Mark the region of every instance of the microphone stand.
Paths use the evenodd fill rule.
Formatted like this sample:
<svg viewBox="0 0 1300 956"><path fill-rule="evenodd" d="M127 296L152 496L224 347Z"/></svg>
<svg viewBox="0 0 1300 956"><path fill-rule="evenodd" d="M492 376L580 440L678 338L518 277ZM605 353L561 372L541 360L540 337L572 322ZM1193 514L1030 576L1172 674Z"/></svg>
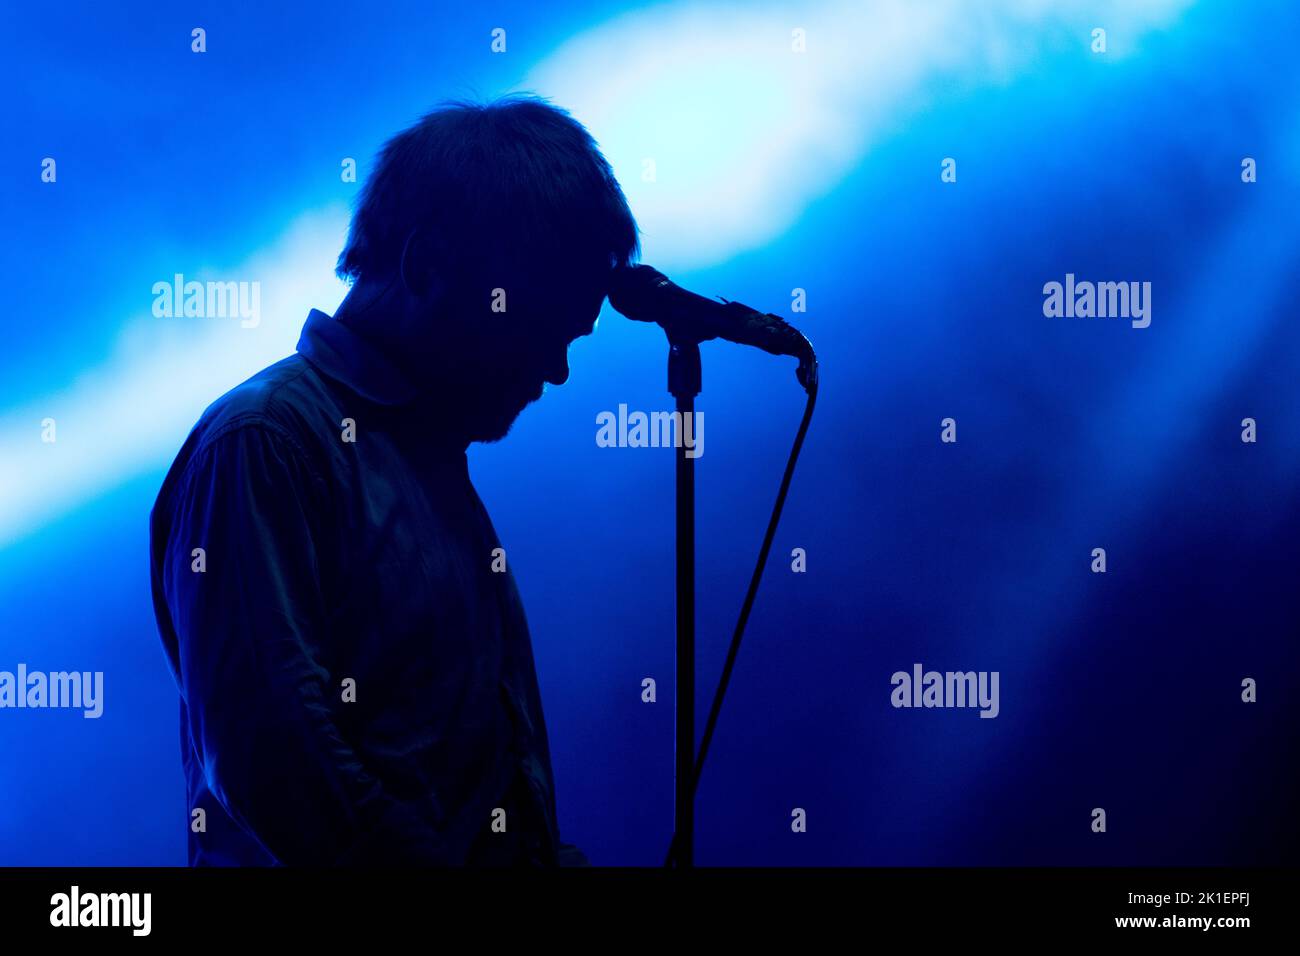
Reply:
<svg viewBox="0 0 1300 956"><path fill-rule="evenodd" d="M695 398L702 390L702 372L698 338L669 332L668 390L675 398L679 420L675 456L676 506L676 642L675 743L675 796L674 803L675 861L678 868L693 868L695 728L695 487L694 461L681 439L687 420L692 421L692 435L699 434L694 430Z"/></svg>
<svg viewBox="0 0 1300 956"><path fill-rule="evenodd" d="M668 390L675 397L678 434L675 468L676 598L676 646L674 835L665 864L689 869L694 867L694 795L741 641L753 605L799 454L812 416L817 390L817 360L811 345L801 333L773 314L764 314L736 302L715 303L674 286L663 274L646 265L616 268L608 296L613 307L634 320L655 322L665 329L669 341ZM771 354L798 357L796 376L808 395L804 413L789 457L760 551L729 647L728 654L708 718L698 761L695 754L695 463L682 439L686 422L694 424L695 399L702 389L700 342L715 338L755 346Z"/></svg>

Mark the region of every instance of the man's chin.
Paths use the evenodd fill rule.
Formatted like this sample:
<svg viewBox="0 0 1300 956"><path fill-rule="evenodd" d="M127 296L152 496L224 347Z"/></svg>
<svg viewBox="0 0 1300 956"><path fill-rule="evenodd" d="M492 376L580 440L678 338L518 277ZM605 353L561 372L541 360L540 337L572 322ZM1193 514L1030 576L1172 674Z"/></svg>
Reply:
<svg viewBox="0 0 1300 956"><path fill-rule="evenodd" d="M509 433L513 426L513 421L502 429L485 430L480 432L471 439L470 441L487 444L498 442L505 438Z"/></svg>
<svg viewBox="0 0 1300 956"><path fill-rule="evenodd" d="M471 441L485 443L493 443L501 440L508 435L527 403L512 410L496 416L486 417L476 422L471 432Z"/></svg>

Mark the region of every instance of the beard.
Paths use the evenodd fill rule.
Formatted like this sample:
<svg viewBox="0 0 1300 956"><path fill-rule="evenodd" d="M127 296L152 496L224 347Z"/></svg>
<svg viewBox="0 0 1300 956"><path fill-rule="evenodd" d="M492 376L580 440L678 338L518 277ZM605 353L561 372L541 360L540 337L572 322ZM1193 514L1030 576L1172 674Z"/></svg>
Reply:
<svg viewBox="0 0 1300 956"><path fill-rule="evenodd" d="M468 402L461 408L460 417L468 441L489 443L499 441L508 435L514 424L525 408L542 397L544 385L537 385L506 387L477 397L476 401Z"/></svg>
<svg viewBox="0 0 1300 956"><path fill-rule="evenodd" d="M413 425L430 440L463 448L473 442L492 443L504 438L525 408L541 397L545 389L545 380L535 374L517 374L507 377L463 370L457 378L445 377L428 382L418 398L408 410Z"/></svg>

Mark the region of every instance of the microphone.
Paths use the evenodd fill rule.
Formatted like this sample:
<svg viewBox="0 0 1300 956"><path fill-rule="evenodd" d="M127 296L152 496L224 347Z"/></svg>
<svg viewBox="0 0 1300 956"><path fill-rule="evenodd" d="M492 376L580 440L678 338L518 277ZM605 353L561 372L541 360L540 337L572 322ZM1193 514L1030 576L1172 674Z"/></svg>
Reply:
<svg viewBox="0 0 1300 956"><path fill-rule="evenodd" d="M670 341L703 341L718 338L744 345L755 346L771 354L792 356L800 359L795 377L810 394L817 386L817 360L811 344L801 332L776 315L763 313L737 302L724 300L716 301L681 288L649 265L620 266L614 270L608 295L611 306L630 319L657 323L666 330Z"/></svg>

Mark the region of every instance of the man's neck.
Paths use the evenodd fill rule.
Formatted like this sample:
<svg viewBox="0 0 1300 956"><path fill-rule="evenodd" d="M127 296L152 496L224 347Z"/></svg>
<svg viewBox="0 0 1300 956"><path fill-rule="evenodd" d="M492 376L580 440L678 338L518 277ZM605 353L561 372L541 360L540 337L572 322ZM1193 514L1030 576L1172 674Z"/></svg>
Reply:
<svg viewBox="0 0 1300 956"><path fill-rule="evenodd" d="M433 444L454 451L463 452L471 441L461 433L455 389L449 386L448 379L440 370L427 336L427 328L420 330L425 336L416 335L414 325L393 294L394 285L376 281L358 280L335 312L334 319L371 345L405 378L420 389L413 400L392 411L409 425L413 431L424 436Z"/></svg>

